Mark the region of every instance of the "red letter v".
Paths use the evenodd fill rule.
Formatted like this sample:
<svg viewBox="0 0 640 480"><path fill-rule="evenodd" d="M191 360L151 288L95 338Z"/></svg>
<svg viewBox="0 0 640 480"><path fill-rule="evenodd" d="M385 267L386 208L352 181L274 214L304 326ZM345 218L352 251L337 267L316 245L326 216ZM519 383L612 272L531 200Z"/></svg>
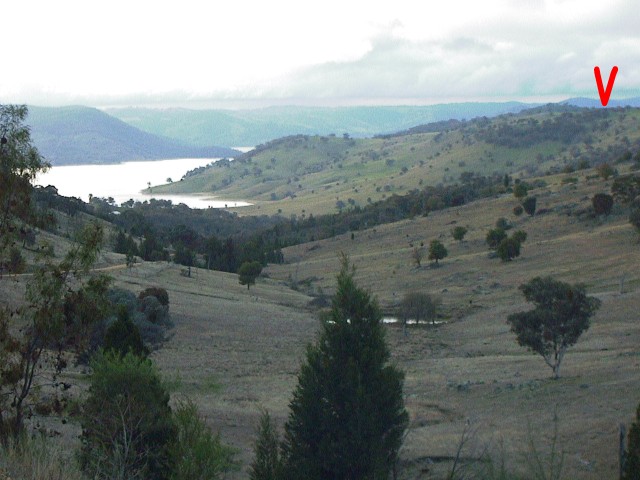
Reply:
<svg viewBox="0 0 640 480"><path fill-rule="evenodd" d="M602 106L606 106L608 104L618 70L617 66L613 67L610 74L607 85L606 90L604 89L600 70L598 66L595 66L594 71L598 91Z"/></svg>

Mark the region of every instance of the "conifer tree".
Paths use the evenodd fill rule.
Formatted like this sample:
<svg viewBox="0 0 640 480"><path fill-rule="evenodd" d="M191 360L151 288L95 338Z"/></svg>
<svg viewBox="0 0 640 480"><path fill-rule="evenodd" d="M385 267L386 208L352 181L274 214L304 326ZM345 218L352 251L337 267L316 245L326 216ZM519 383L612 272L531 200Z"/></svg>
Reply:
<svg viewBox="0 0 640 480"><path fill-rule="evenodd" d="M389 364L389 351L385 342L381 311L377 303L367 292L357 287L354 280L354 269L350 266L347 258L343 256L341 270L337 278L338 285L331 312L323 319L321 332L316 344L308 347L306 361L302 366L290 406L290 414L286 424L283 445L284 477L292 479L386 479L395 465L408 419L402 396L403 373Z"/></svg>

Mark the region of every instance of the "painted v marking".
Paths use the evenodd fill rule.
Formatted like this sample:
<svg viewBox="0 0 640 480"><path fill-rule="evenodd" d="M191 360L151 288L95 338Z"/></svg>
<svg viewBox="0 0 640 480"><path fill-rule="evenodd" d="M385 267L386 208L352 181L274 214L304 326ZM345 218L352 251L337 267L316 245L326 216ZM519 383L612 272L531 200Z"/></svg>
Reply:
<svg viewBox="0 0 640 480"><path fill-rule="evenodd" d="M615 79L618 72L618 67L614 66L611 71L607 84L606 90L604 89L600 69L598 66L594 66L594 71L596 82L600 99L603 107L607 105L609 101L612 91Z"/></svg>

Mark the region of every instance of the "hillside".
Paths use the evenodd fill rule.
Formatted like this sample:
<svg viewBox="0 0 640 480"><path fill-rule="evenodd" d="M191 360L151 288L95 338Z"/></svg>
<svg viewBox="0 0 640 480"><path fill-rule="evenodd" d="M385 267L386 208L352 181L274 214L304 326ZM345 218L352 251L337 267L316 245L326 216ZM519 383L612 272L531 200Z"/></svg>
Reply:
<svg viewBox="0 0 640 480"><path fill-rule="evenodd" d="M499 103L463 103L422 106L407 106L335 107L331 108L288 106L246 110L145 109L141 108L117 109L108 109L107 112L131 125L151 133L177 139L195 145L203 146L212 144L234 146L252 146L286 136L302 134L309 135L349 134L354 137L370 137L378 134L393 132L424 123L454 119L468 119L480 116L493 116L510 112L518 112L533 105L514 102Z"/></svg>
<svg viewBox="0 0 640 480"><path fill-rule="evenodd" d="M346 207L361 206L428 186L445 185L459 182L461 174L469 175L526 177L596 165L605 162L614 162L625 152L640 143L640 109L583 109L567 106L546 106L489 119L481 118L465 122L445 122L413 128L394 135L359 140L348 136L292 136L270 142L229 162L220 162L168 186L154 187L154 192L171 193L202 193L232 200L248 200L256 205L242 209L243 214L266 213L305 215L335 212L340 205Z"/></svg>
<svg viewBox="0 0 640 480"><path fill-rule="evenodd" d="M190 146L185 143L144 132L96 109L85 107L69 107L57 108L29 107L29 115L28 122L31 127L31 135L35 145L43 156L53 165L118 163L126 161L178 158L216 158L234 156L239 152L228 148L208 146L196 147Z"/></svg>

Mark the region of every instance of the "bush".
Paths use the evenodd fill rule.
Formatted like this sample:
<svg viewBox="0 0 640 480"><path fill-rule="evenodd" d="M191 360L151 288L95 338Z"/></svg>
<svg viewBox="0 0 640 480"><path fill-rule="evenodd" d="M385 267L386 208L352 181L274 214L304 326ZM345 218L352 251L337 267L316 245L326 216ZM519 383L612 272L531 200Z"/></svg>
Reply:
<svg viewBox="0 0 640 480"><path fill-rule="evenodd" d="M519 199L522 198L526 197L527 194L529 189L527 185L523 182L518 182L513 188L513 193L515 197Z"/></svg>
<svg viewBox="0 0 640 480"><path fill-rule="evenodd" d="M607 194L601 193L597 193L592 198L592 203L594 210L597 215L609 215L612 209L614 201L612 196Z"/></svg>
<svg viewBox="0 0 640 480"><path fill-rule="evenodd" d="M251 466L249 480L279 480L282 476L282 461L279 449L279 436L276 427L272 421L269 413L265 411L261 416L257 434L258 435L254 447L254 460Z"/></svg>
<svg viewBox="0 0 640 480"><path fill-rule="evenodd" d="M497 228L490 230L487 234L486 238L486 242L491 250L496 250L501 242L507 237L506 232L502 229Z"/></svg>
<svg viewBox="0 0 640 480"><path fill-rule="evenodd" d="M125 307L121 306L118 312L118 319L107 328L104 339L104 347L105 351L112 351L122 356L130 352L141 357L146 357L150 352L144 345L142 337L138 328L131 320L128 312Z"/></svg>
<svg viewBox="0 0 640 480"><path fill-rule="evenodd" d="M458 241L462 242L462 241L468 230L466 227L462 226L457 226L452 229L451 233L453 238Z"/></svg>
<svg viewBox="0 0 640 480"><path fill-rule="evenodd" d="M107 352L96 357L91 364L93 370L89 394L84 406L84 412L81 422L82 428L80 460L83 470L93 478L108 479L142 478L167 479L171 470L170 445L176 431L172 421L168 393L151 361L129 353L123 356L113 352Z"/></svg>
<svg viewBox="0 0 640 480"><path fill-rule="evenodd" d="M522 205L524 210L528 215L532 216L535 214L536 208L537 198L535 197L527 197L522 201Z"/></svg>
<svg viewBox="0 0 640 480"><path fill-rule="evenodd" d="M496 250L498 255L502 261L507 262L512 260L520 255L520 251L521 243L512 237L510 238L506 238L501 241Z"/></svg>
<svg viewBox="0 0 640 480"><path fill-rule="evenodd" d="M150 296L154 297L159 301L161 305L165 306L169 306L169 297L168 293L165 288L157 287L149 287L139 293L138 298L139 300L143 300L145 298Z"/></svg>
<svg viewBox="0 0 640 480"><path fill-rule="evenodd" d="M520 205L518 205L513 208L513 214L516 216L521 216L524 211L523 207Z"/></svg>
<svg viewBox="0 0 640 480"><path fill-rule="evenodd" d="M629 216L629 221L637 230L640 234L640 208L639 208L632 210Z"/></svg>
<svg viewBox="0 0 640 480"><path fill-rule="evenodd" d="M235 465L233 461L233 450L221 442L219 436L213 434L200 415L195 404L190 399L177 404L173 417L177 432L171 451L173 470L169 478L173 480L212 480L223 478L225 472L230 470Z"/></svg>

